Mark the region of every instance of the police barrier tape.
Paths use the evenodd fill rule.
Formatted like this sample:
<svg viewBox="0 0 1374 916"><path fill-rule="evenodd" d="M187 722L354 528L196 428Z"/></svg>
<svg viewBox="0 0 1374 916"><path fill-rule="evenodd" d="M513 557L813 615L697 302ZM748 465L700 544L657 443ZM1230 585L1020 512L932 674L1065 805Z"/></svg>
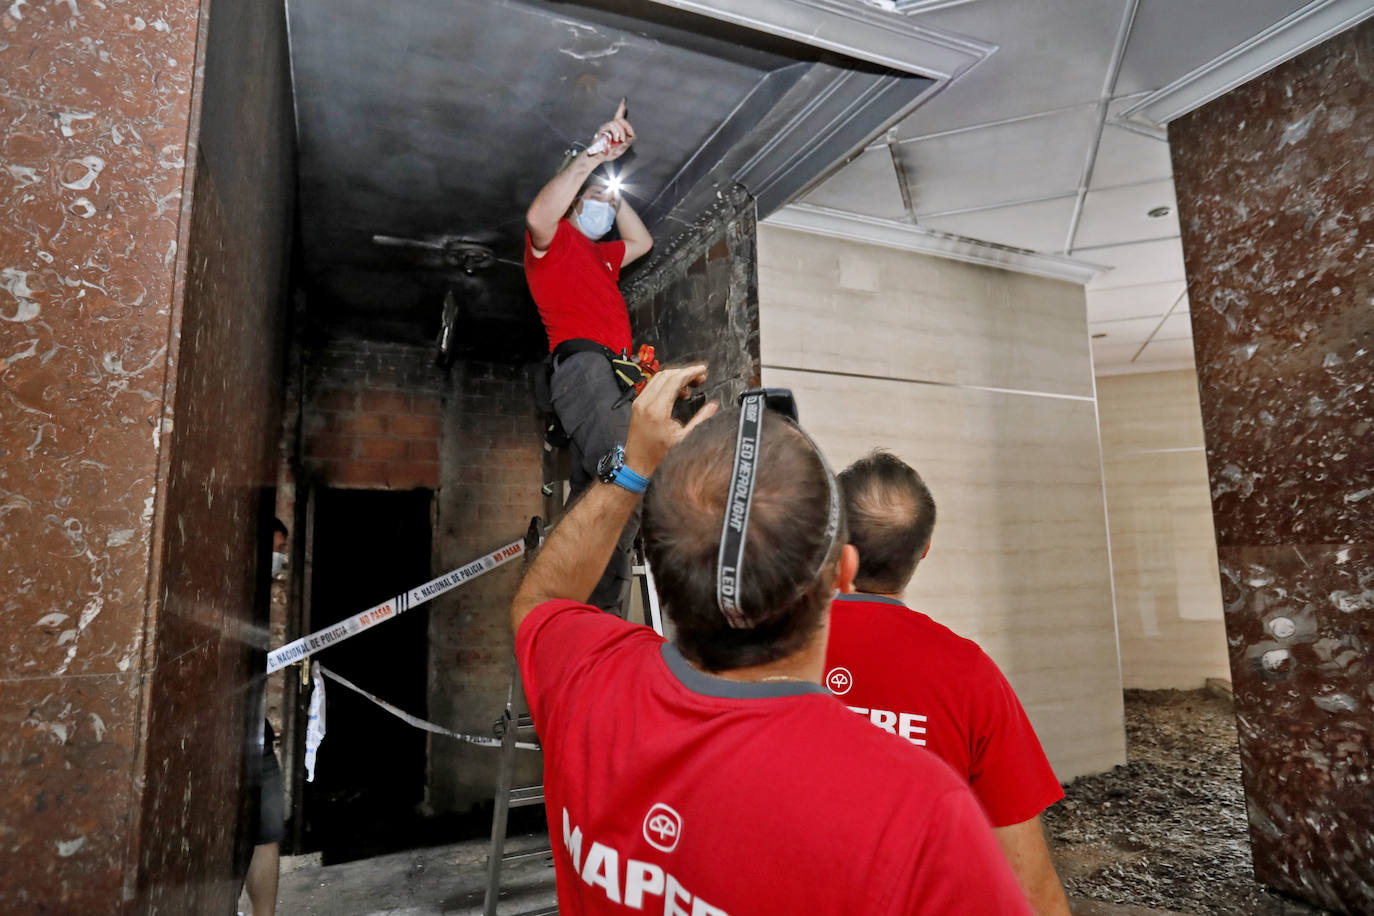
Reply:
<svg viewBox="0 0 1374 916"><path fill-rule="evenodd" d="M320 665L316 661L315 665L320 674L363 696L386 711L415 727L437 734L442 734L466 742L486 747L501 747L502 739L464 734L455 732L407 713L361 688L334 672ZM542 750L538 743L515 741L515 748L530 750Z"/></svg>
<svg viewBox="0 0 1374 916"><path fill-rule="evenodd" d="M267 670L269 674L409 610L525 554L526 550L526 538L512 542L464 566L449 572L342 621L298 639L270 652L267 661Z"/></svg>

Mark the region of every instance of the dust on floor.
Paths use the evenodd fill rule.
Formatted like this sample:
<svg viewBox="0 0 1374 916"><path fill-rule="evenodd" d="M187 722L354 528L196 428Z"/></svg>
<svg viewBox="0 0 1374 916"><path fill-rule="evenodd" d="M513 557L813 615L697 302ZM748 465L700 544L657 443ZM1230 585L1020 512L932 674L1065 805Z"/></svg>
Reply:
<svg viewBox="0 0 1374 916"><path fill-rule="evenodd" d="M1067 798L1045 814L1046 831L1076 916L1158 916L1165 913L1234 916L1310 916L1327 912L1262 889L1253 880L1235 729L1229 699L1199 691L1127 691L1125 698L1128 763L1106 773L1080 778L1067 787ZM315 856L284 860L278 911L284 914L428 916L481 913L487 842L474 841L322 867ZM501 913L514 913L554 902L550 861L537 859L511 867L503 886ZM547 835L514 838L512 847L547 845Z"/></svg>
<svg viewBox="0 0 1374 916"><path fill-rule="evenodd" d="M1067 798L1045 813L1044 822L1060 875L1070 895L1106 902L1222 916L1304 916L1329 912L1285 897L1256 885L1252 870L1235 726L1230 699L1202 689L1193 691L1125 691L1125 708L1128 763L1105 773L1079 778L1066 787Z"/></svg>

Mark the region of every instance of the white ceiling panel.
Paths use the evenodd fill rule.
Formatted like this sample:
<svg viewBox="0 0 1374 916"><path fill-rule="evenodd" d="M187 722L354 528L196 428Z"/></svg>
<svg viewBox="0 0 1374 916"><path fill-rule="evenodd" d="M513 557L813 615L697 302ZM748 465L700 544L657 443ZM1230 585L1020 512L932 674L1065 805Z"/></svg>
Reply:
<svg viewBox="0 0 1374 916"><path fill-rule="evenodd" d="M1156 284L1151 284L1102 290L1087 289L1085 293L1089 323L1153 317L1157 319L1167 313L1184 292L1185 284L1182 280Z"/></svg>
<svg viewBox="0 0 1374 916"><path fill-rule="evenodd" d="M1119 343L1111 342L1107 339L1095 339L1091 341L1094 370L1095 374L1103 374L1103 370L1109 370L1128 365L1140 348L1140 343Z"/></svg>
<svg viewBox="0 0 1374 916"><path fill-rule="evenodd" d="M1127 0L979 0L913 16L921 24L972 35L1000 45L997 51L911 115L900 127L899 136L909 137L1096 101L1100 97Z"/></svg>
<svg viewBox="0 0 1374 916"><path fill-rule="evenodd" d="M1185 275L1166 132L1112 120L1169 82L1211 61L1315 0L905 0L892 7L926 26L972 36L999 45L994 54L921 105L896 128L900 165L920 227L972 240L1058 255L1067 245L1074 260L1111 266L1086 287L1090 320L1097 322L1163 317L1172 307L1179 313L1164 333L1183 334L1186 323ZM807 202L865 217L904 222L906 213L886 146L865 152L805 198ZM1087 156L1094 155L1088 188L1078 197ZM1132 27L1123 49L1116 46L1129 9ZM1104 125L1098 122L1103 92L1111 93ZM890 5L889 0L856 0L871 5ZM1168 208L1160 218L1147 215L1156 208ZM1114 51L1122 67L1113 75Z"/></svg>
<svg viewBox="0 0 1374 916"><path fill-rule="evenodd" d="M1090 323L1089 328L1094 340L1106 343L1132 343L1138 347L1147 341L1161 322L1159 317ZM1106 337L1098 338L1097 334L1106 334Z"/></svg>
<svg viewBox="0 0 1374 916"><path fill-rule="evenodd" d="M1159 181L1089 192L1086 196L1080 222L1073 244L1074 248L1105 246L1180 235L1172 178ZM1160 206L1169 207L1169 213L1161 218L1150 218L1147 211Z"/></svg>
<svg viewBox="0 0 1374 916"><path fill-rule="evenodd" d="M1071 196L1054 200L996 208L919 220L920 225L933 230L955 234L993 243L1038 251L1052 251L1057 249L1068 229L1076 199Z"/></svg>
<svg viewBox="0 0 1374 916"><path fill-rule="evenodd" d="M1103 130L1089 187L1095 189L1169 178L1173 175L1168 143L1108 123Z"/></svg>
<svg viewBox="0 0 1374 916"><path fill-rule="evenodd" d="M901 196L891 155L885 146L866 150L855 159L831 176L815 190L804 198L805 202L875 217L891 219L904 219L907 215Z"/></svg>
<svg viewBox="0 0 1374 916"><path fill-rule="evenodd" d="M1176 361L1192 363L1194 359L1193 341L1189 339L1153 340L1149 342L1136 360L1137 363L1161 361Z"/></svg>
<svg viewBox="0 0 1374 916"><path fill-rule="evenodd" d="M1248 0L1228 3L1191 0L1140 0L1127 49L1115 88L1116 95L1158 89L1224 53L1290 13L1306 5L1308 0Z"/></svg>
<svg viewBox="0 0 1374 916"><path fill-rule="evenodd" d="M1097 109L1092 105L1028 119L903 143L898 146L917 216L1016 201L1032 200L1077 191L1082 174L1086 152L1097 129Z"/></svg>
<svg viewBox="0 0 1374 916"><path fill-rule="evenodd" d="M1153 338L1151 342L1178 340L1186 339L1191 340L1192 334L1190 314L1186 311L1175 310L1163 323Z"/></svg>
<svg viewBox="0 0 1374 916"><path fill-rule="evenodd" d="M1086 285L1090 291L1163 282L1184 280L1186 276L1180 238L1173 238L1083 250L1078 248L1072 253L1072 257L1113 268L1098 275Z"/></svg>

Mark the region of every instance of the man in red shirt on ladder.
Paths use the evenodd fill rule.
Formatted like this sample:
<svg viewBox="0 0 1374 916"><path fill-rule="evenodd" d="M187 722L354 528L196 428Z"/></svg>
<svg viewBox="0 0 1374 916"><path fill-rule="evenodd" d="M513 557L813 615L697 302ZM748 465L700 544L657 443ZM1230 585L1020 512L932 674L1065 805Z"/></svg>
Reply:
<svg viewBox="0 0 1374 916"><path fill-rule="evenodd" d="M1065 796L1019 700L995 663L974 643L902 603L899 597L929 548L935 520L935 501L916 471L891 454L878 450L839 473L849 525L849 541L858 549L858 569L851 586L833 602L825 683L845 704L877 726L939 756L968 782L994 827L994 834L1038 916L1069 916L1069 907L1046 846L1039 813Z"/></svg>
<svg viewBox="0 0 1374 916"><path fill-rule="evenodd" d="M967 785L934 756L857 718L821 686L830 601L837 588L849 589L859 560L847 541L838 484L820 452L796 422L789 394L776 390L747 390L740 407L720 412L710 403L684 426L671 418L673 403L706 378L705 365L659 372L634 402L622 466L590 489L554 529L517 592L510 614L525 691L545 753L545 800L553 843L560 913L571 914L663 913L667 916L748 916L752 914L944 914L1015 916L1030 912ZM665 611L677 628L674 641L584 604L624 525L647 490L643 533Z"/></svg>
<svg viewBox="0 0 1374 916"><path fill-rule="evenodd" d="M547 333L553 369L551 384L552 405L568 437L572 454L571 497L578 496L598 475L598 465L615 463L617 448L623 446L630 415L629 402L610 360L634 355L628 309L618 286L620 270L652 249L653 239L641 219L623 198L612 175L593 176L598 168L621 157L636 139L622 100L613 119L600 127L592 146L576 155L537 195L525 214L527 227L524 261L527 282ZM607 611L621 608L630 580L630 549L638 527L632 519L622 532L619 546L590 600ZM598 241L615 226L619 240Z"/></svg>

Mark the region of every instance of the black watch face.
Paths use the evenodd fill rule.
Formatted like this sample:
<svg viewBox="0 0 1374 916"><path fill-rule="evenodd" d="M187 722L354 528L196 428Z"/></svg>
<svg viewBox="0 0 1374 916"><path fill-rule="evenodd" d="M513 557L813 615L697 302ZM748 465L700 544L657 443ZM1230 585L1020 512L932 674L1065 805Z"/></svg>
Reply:
<svg viewBox="0 0 1374 916"><path fill-rule="evenodd" d="M623 460L622 456L621 447L617 446L602 456L598 462L597 469L599 478L604 482L610 483Z"/></svg>

